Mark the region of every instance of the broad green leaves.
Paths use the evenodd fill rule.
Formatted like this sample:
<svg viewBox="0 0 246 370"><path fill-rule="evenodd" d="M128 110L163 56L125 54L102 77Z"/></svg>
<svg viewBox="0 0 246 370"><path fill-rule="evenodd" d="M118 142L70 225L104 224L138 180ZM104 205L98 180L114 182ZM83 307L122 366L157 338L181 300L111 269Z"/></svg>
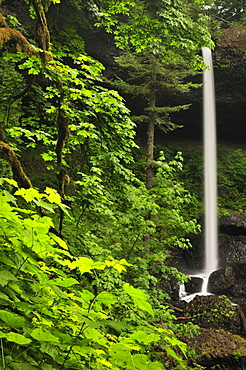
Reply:
<svg viewBox="0 0 246 370"><path fill-rule="evenodd" d="M25 321L24 318L16 314L14 314L5 310L0 310L0 319L7 324L8 327L15 328L22 328L24 324Z"/></svg>
<svg viewBox="0 0 246 370"><path fill-rule="evenodd" d="M54 238L49 233L49 226L53 224L48 217L39 217L35 212L25 213L22 209L11 206L10 200L1 194L0 222L2 242L1 246L0 301L5 306L0 311L0 336L2 343L2 350L6 364L3 368L15 369L16 364L22 365L26 361L27 368L34 366L40 361L45 363L48 370L59 367L65 369L76 368L85 370L94 369L135 370L151 369L156 370L163 369L161 363L151 360L147 354L142 354L146 345L149 346L162 340L166 332L157 331L151 323L140 329L137 320L133 321L128 325L117 321L115 308L128 301L126 293L132 300L127 310L146 311L149 315L154 316L154 311L148 302L145 293L120 279L123 289L119 287L116 291L98 291L96 294L83 288L82 279L85 273L96 277L99 289L100 285L100 275L105 280L109 271L115 271L118 276L131 266L125 259L117 260L111 257L101 261L95 261L87 257L72 257L68 252L65 242L58 242L58 237ZM29 192L24 189L19 189L16 195L20 195L29 203L44 196L34 189ZM47 192L50 201L60 202L51 188ZM8 341L18 345L15 352L7 345ZM25 352L29 350L29 357L25 357ZM174 345L181 346L181 342L177 341ZM65 249L59 249L57 245L61 245ZM113 327L118 334L111 332ZM122 333L127 328L128 334ZM181 361L180 357L175 354L176 358ZM12 217L13 223L8 222ZM61 258L65 254L65 259Z"/></svg>
<svg viewBox="0 0 246 370"><path fill-rule="evenodd" d="M125 283L123 286L124 291L128 294L129 294L133 301L136 306L146 311L151 315L154 316L154 313L152 308L150 304L148 303L145 295L144 292L139 289L137 289L132 286L128 283Z"/></svg>
<svg viewBox="0 0 246 370"><path fill-rule="evenodd" d="M113 32L117 46L123 49L130 48L138 53L147 50L152 53L158 55L162 55L163 60L166 64L173 63L174 60L181 57L194 62L196 58L194 51L205 45L211 45L211 38L206 25L208 19L203 13L202 8L196 4L196 15L194 20L190 7L189 2L177 1L175 3L164 0L158 0L153 4L149 4L148 1L121 1L116 5L110 0L105 0L100 2L100 14L98 26L103 25L108 32ZM119 15L123 14L127 17L127 22Z"/></svg>
<svg viewBox="0 0 246 370"><path fill-rule="evenodd" d="M50 331L48 330L44 330L40 328L37 328L33 330L30 335L32 335L30 336L40 342L53 342L51 343L59 342L59 340L56 336L52 335Z"/></svg>
<svg viewBox="0 0 246 370"><path fill-rule="evenodd" d="M155 200L161 198L161 185L153 194L149 194L141 181L137 179L129 167L133 164L132 149L137 147L133 140L135 125L130 118L130 114L118 92L103 87L103 65L82 53L83 43L79 36L71 37L71 26L59 33L69 42L69 49L64 45L53 44L53 50L57 50L59 59L55 57L44 66L38 56L43 50L35 49L35 57L21 53L13 54L3 50L4 60L1 75L3 82L2 98L4 110L0 117L4 124L1 128L15 148L37 147L37 151L48 164L47 168L56 170L54 149L57 138L56 125L58 119L62 114L68 121L69 141L64 145L62 167L70 182L63 186L68 188L69 197L62 200L71 202L71 211L64 205L58 192L45 185L51 181L56 182L56 173L44 170L45 189L41 194L36 188L18 189L17 184L11 180L1 180L16 188L16 192L3 191L0 196L0 240L1 244L0 265L0 302L3 307L0 313L1 338L6 364L3 368L32 370L38 368L43 370L66 369L128 370L163 369L163 365L154 360L153 346L157 343L167 352L179 362L183 360L175 353L182 352L183 344L175 339L175 333L157 332L152 320L156 310L148 301L147 290L158 280L149 273L153 269L166 273L163 266L166 255L162 242L153 239L151 253L147 255L143 241L145 235L155 232L156 224L148 219L149 212L157 214L160 207ZM187 56L188 50L193 55L197 42L193 39L194 27L183 11L178 0L176 8L171 1L148 2L148 8L146 12L146 1L124 0L119 2L99 1L103 11L99 15L108 29L113 29L118 46L131 45L138 53L149 48L153 55L161 55L161 63L179 59L179 50ZM50 232L57 225L58 211L73 215L64 221L63 240ZM169 207L178 208L181 203L175 203L175 192L168 199ZM171 183L171 172L166 171L166 175L159 179ZM129 22L119 22L121 13L128 16ZM163 314L169 326L171 320L167 309ZM39 168L34 168L37 184L40 180ZM72 66L64 64L61 59L68 56ZM132 283L137 282L138 289L124 281L124 276ZM77 3L79 18L82 5ZM36 213L37 207L42 210L42 216ZM126 262L130 256L133 264ZM48 216L51 212L54 221ZM76 256L69 254L71 249ZM177 185L177 192L182 193ZM138 287L144 287L144 292Z"/></svg>
<svg viewBox="0 0 246 370"><path fill-rule="evenodd" d="M19 345L26 345L31 343L31 339L25 337L24 335L13 332L6 333L0 332L0 338L6 338L7 340L8 341L13 342Z"/></svg>
<svg viewBox="0 0 246 370"><path fill-rule="evenodd" d="M107 267L111 267L119 272L126 271L125 265L126 266L130 266L130 264L124 259L123 259L119 261L115 260L112 257L110 260L106 260L101 262L97 261L93 261L92 259L85 257L78 257L72 262L67 261L67 263L70 268L71 269L78 268L82 274L86 272L90 272L95 269L98 270L102 270L106 268Z"/></svg>
<svg viewBox="0 0 246 370"><path fill-rule="evenodd" d="M0 285L3 287L7 285L10 281L17 281L17 279L12 273L7 270L1 270L0 273Z"/></svg>

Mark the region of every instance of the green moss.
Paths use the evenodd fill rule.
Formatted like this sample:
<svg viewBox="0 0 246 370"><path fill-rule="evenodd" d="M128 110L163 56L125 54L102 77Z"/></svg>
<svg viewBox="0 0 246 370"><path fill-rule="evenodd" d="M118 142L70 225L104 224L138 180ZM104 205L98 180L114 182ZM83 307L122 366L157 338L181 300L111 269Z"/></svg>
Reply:
<svg viewBox="0 0 246 370"><path fill-rule="evenodd" d="M232 305L229 299L225 296L201 296L195 298L189 305L187 309L188 314L192 322L202 327L207 328L211 328L218 329L222 328L232 332L236 332L240 329L241 325L240 320L236 307Z"/></svg>
<svg viewBox="0 0 246 370"><path fill-rule="evenodd" d="M232 353L233 356L236 361L239 361L242 356L242 353L240 351L236 351Z"/></svg>

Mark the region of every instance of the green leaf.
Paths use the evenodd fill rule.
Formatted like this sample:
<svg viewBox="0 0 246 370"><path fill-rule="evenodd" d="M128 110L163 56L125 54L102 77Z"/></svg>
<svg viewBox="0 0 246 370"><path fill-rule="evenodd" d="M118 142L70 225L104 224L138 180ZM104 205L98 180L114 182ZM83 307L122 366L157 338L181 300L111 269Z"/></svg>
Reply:
<svg viewBox="0 0 246 370"><path fill-rule="evenodd" d="M82 290L80 293L81 298L83 303L83 307L88 307L90 304L92 299L93 301L94 297L93 293L87 290Z"/></svg>
<svg viewBox="0 0 246 370"><path fill-rule="evenodd" d="M179 362L181 362L182 359L181 358L171 347L172 346L165 346L165 351L166 349L167 355L168 355L172 357L178 361Z"/></svg>
<svg viewBox="0 0 246 370"><path fill-rule="evenodd" d="M110 307L118 301L118 300L113 294L109 292L104 291L100 293L99 293L97 297L96 296L96 300L100 302L105 305L105 306Z"/></svg>
<svg viewBox="0 0 246 370"><path fill-rule="evenodd" d="M67 251L68 250L68 246L67 246L66 242L56 235L52 233L49 234L50 236L62 249Z"/></svg>
<svg viewBox="0 0 246 370"><path fill-rule="evenodd" d="M42 342L42 341L47 342L59 342L59 339L55 336L51 334L48 330L44 330L40 328L36 328L31 332L31 336L35 339Z"/></svg>
<svg viewBox="0 0 246 370"><path fill-rule="evenodd" d="M105 261L106 265L106 266L111 267L115 269L120 273L123 271L126 271L126 268L123 266L133 266L124 259L118 260L116 260L110 256L109 258L111 259L110 261L108 260Z"/></svg>
<svg viewBox="0 0 246 370"><path fill-rule="evenodd" d="M135 288L128 283L125 283L123 286L123 290L128 294L129 294L133 301L136 306L141 309L146 311L152 316L154 316L154 313L152 308L150 304L148 303L144 292L139 289Z"/></svg>
<svg viewBox="0 0 246 370"><path fill-rule="evenodd" d="M11 185L12 185L17 188L18 188L18 185L16 181L12 179L4 178L0 178L0 183L1 185L4 181Z"/></svg>
<svg viewBox="0 0 246 370"><path fill-rule="evenodd" d="M51 188L47 187L45 190L46 196L49 202L52 203L60 204L61 202L61 198L57 191Z"/></svg>
<svg viewBox="0 0 246 370"><path fill-rule="evenodd" d="M9 362L11 362L11 370L39 370L38 364L32 359L32 362L36 363L34 364L36 365L32 365L24 360L20 362L19 360L18 362L18 357L16 362L12 361L9 361L9 358L8 361ZM53 368L47 368L45 364L44 366L42 363L42 370L53 370Z"/></svg>
<svg viewBox="0 0 246 370"><path fill-rule="evenodd" d="M9 281L17 281L18 279L10 272L6 270L1 270L0 273L0 284L1 286L5 286L7 285Z"/></svg>
<svg viewBox="0 0 246 370"><path fill-rule="evenodd" d="M78 267L81 273L82 274L86 272L91 272L91 271L94 267L94 262L92 259L85 257L78 257L76 261L70 262L68 260L68 264L69 268L73 269Z"/></svg>
<svg viewBox="0 0 246 370"><path fill-rule="evenodd" d="M126 269L120 262L120 261L113 260L111 261L105 261L107 266L110 267L114 268L115 269L120 273L123 271L126 271Z"/></svg>
<svg viewBox="0 0 246 370"><path fill-rule="evenodd" d="M0 310L0 319L6 323L9 327L16 328L22 328L25 322L25 319L22 317L16 314L14 314L8 311Z"/></svg>
<svg viewBox="0 0 246 370"><path fill-rule="evenodd" d="M15 306L19 309L17 310L24 311L26 315L30 315L28 314L33 311L33 305L29 303L25 302L17 302L16 301Z"/></svg>
<svg viewBox="0 0 246 370"><path fill-rule="evenodd" d="M135 370L164 370L164 368L162 364L158 362L150 362L150 360L147 355L143 354L134 354L131 359L132 362ZM130 363L129 365L126 370L127 370L132 368L132 365Z"/></svg>
<svg viewBox="0 0 246 370"><path fill-rule="evenodd" d="M86 338L91 340L92 341L104 346L107 346L107 341L105 337L101 332L96 329L92 328L87 328L84 330L84 334Z"/></svg>
<svg viewBox="0 0 246 370"><path fill-rule="evenodd" d="M8 302L12 302L9 297L5 294L1 292L0 293L0 304L5 305L7 305L7 301ZM5 300L6 302L4 302Z"/></svg>
<svg viewBox="0 0 246 370"><path fill-rule="evenodd" d="M64 213L70 218L71 218L71 217L68 211L69 207L66 205L62 203L60 203L59 206Z"/></svg>
<svg viewBox="0 0 246 370"><path fill-rule="evenodd" d="M76 353L78 353L84 357L91 358L89 357L93 354L97 356L104 355L105 355L105 353L104 351L100 349L96 349L88 346L82 345L84 346L73 346L73 351Z"/></svg>
<svg viewBox="0 0 246 370"><path fill-rule="evenodd" d="M130 336L130 337L135 340L146 345L147 345L153 342L157 342L161 339L160 335L156 333L157 334L152 333L148 335L143 331L138 331L134 333Z"/></svg>
<svg viewBox="0 0 246 370"><path fill-rule="evenodd" d="M72 278L63 279L59 278L57 279L56 279L52 281L51 282L52 285L57 285L63 287L69 287L76 284L80 284L79 283L76 279Z"/></svg>
<svg viewBox="0 0 246 370"><path fill-rule="evenodd" d="M35 197L37 199L42 197L42 195L36 189L32 188L27 189L21 188L22 189L18 189L15 193L15 195L19 195L23 197L27 202L30 202L34 200Z"/></svg>
<svg viewBox="0 0 246 370"><path fill-rule="evenodd" d="M42 208L47 210L53 213L54 213L54 210L50 204L41 199L36 199L38 200L34 200L34 202L38 207L42 207Z"/></svg>
<svg viewBox="0 0 246 370"><path fill-rule="evenodd" d="M106 321L104 322L106 326L108 326L112 328L118 332L126 331L126 330L130 329L130 325L121 321L108 320L104 320Z"/></svg>
<svg viewBox="0 0 246 370"><path fill-rule="evenodd" d="M20 345L23 345L31 343L31 340L20 334L12 332L8 333L5 336L8 341L14 342Z"/></svg>
<svg viewBox="0 0 246 370"><path fill-rule="evenodd" d="M15 203L16 205L16 199L17 198L13 197L13 195L6 190L4 190L3 193L6 198L11 202Z"/></svg>

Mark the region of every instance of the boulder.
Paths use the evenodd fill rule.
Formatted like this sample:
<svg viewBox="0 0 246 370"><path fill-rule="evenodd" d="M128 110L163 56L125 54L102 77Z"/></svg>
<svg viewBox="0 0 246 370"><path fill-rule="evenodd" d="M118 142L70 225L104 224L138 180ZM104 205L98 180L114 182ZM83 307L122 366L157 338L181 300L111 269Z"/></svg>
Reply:
<svg viewBox="0 0 246 370"><path fill-rule="evenodd" d="M188 317L189 320L202 328L209 329L222 329L228 331L232 333L240 334L243 330L242 322L241 317L236 306L231 304L230 300L225 296L205 295L207 296L197 295L186 307L184 310L184 316Z"/></svg>
<svg viewBox="0 0 246 370"><path fill-rule="evenodd" d="M185 283L185 289L188 294L191 294L200 292L202 288L203 280L202 278L196 277L191 277L191 279Z"/></svg>
<svg viewBox="0 0 246 370"><path fill-rule="evenodd" d="M228 296L232 302L240 304L246 310L246 214L230 212L228 216L219 219L219 263L220 269L212 273L209 279L208 287L208 291L218 295L223 294ZM188 274L198 273L203 270L204 252L204 235L200 234L190 238L194 247L185 251L183 261L186 261L186 268L181 267L181 271L186 272L188 268ZM186 284L186 291L189 293L197 293L197 284L193 281Z"/></svg>
<svg viewBox="0 0 246 370"><path fill-rule="evenodd" d="M227 332L223 330L204 329L200 329L200 334L190 339L183 339L187 344L196 351L197 356L195 360L198 365L205 366L206 369L215 369L238 370L246 370L246 340L241 337Z"/></svg>
<svg viewBox="0 0 246 370"><path fill-rule="evenodd" d="M230 298L232 302L237 303L246 308L246 236L244 235L228 236L230 235L221 235L220 238L220 247L219 254L221 257L221 262L226 268L222 269L211 274L211 277L209 281L209 287L211 292L218 294L226 294Z"/></svg>
<svg viewBox="0 0 246 370"><path fill-rule="evenodd" d="M208 285L208 291L214 294L220 295L221 294L227 295L231 295L234 287L236 283L236 275L232 266L228 266L224 268L216 271L215 271L210 275Z"/></svg>
<svg viewBox="0 0 246 370"><path fill-rule="evenodd" d="M241 267L246 266L246 236L242 235L237 236L224 238L223 237L221 245L222 253L224 256L225 254L224 260L226 265L230 265L240 269ZM246 275L246 270L242 268L242 272Z"/></svg>

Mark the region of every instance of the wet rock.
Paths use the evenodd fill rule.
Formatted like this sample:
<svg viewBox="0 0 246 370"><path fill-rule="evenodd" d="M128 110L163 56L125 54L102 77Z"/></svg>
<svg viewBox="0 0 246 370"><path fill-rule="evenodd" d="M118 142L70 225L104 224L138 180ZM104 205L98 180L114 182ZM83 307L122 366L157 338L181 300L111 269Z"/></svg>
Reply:
<svg viewBox="0 0 246 370"><path fill-rule="evenodd" d="M220 232L229 235L246 235L246 214L231 212L230 212L228 216L219 219L219 228Z"/></svg>
<svg viewBox="0 0 246 370"><path fill-rule="evenodd" d="M241 297L245 299L246 297L246 281L237 281L237 284L234 286L233 286L231 294L232 297Z"/></svg>
<svg viewBox="0 0 246 370"><path fill-rule="evenodd" d="M233 238L228 240L226 240L227 244L225 247L225 264L237 267L241 267L246 266L246 236L237 236ZM246 274L246 272L243 268L243 273Z"/></svg>
<svg viewBox="0 0 246 370"><path fill-rule="evenodd" d="M157 286L158 288L159 289L166 292L169 296L172 302L174 301L174 302L178 300L179 298L179 284L177 283L177 279L173 277L174 278L166 279L161 279L158 284Z"/></svg>
<svg viewBox="0 0 246 370"><path fill-rule="evenodd" d="M205 296L197 295L186 307L184 310L184 316L188 316L189 320L202 328L221 329L228 331L232 333L240 334L242 332L242 328L241 319L238 312L236 306L233 306L228 298L224 296L217 296L213 295Z"/></svg>
<svg viewBox="0 0 246 370"><path fill-rule="evenodd" d="M200 334L190 339L183 340L192 348L196 351L197 356L196 363L203 366L207 369L241 370L246 370L246 340L239 336L226 332L223 330L200 329Z"/></svg>
<svg viewBox="0 0 246 370"><path fill-rule="evenodd" d="M212 273L209 280L208 291L214 294L218 295L222 294L228 296L233 303L236 303L243 307L246 307L246 214L232 212L227 216L219 219L219 262L220 270ZM188 235L193 247L182 251L181 258L177 259L175 267L187 275L199 275L204 268L204 235L201 233L197 235ZM187 293L191 294L199 292L198 286L198 282L192 280L185 285Z"/></svg>
<svg viewBox="0 0 246 370"><path fill-rule="evenodd" d="M191 277L191 279L187 282L185 284L185 289L187 293L191 294L196 293L201 291L203 282L203 279L198 277Z"/></svg>
<svg viewBox="0 0 246 370"><path fill-rule="evenodd" d="M223 294L228 295L232 294L233 288L235 286L236 282L236 275L234 271L233 267L229 266L225 267L225 268L215 271L210 275L208 285L208 291L210 292L218 295Z"/></svg>
<svg viewBox="0 0 246 370"><path fill-rule="evenodd" d="M178 301L179 299L179 284L176 277L174 275L170 275L170 276L168 279L163 277L164 276L160 273L159 273L154 274L154 275L158 282L157 283L155 282L152 287L153 288L160 290L168 294L169 298L169 300L173 305L173 303Z"/></svg>
<svg viewBox="0 0 246 370"><path fill-rule="evenodd" d="M203 233L198 235L190 235L189 238L191 242L192 246L192 248L190 248L183 250L183 261L185 261L186 266L194 275L194 271L201 271L204 267L204 257L205 259L204 250L204 237Z"/></svg>
<svg viewBox="0 0 246 370"><path fill-rule="evenodd" d="M220 238L220 249L219 253L221 257L221 262L225 265L223 266L228 266L233 269L233 273L235 277L235 282L232 287L225 291L226 290L219 292L229 296L232 301L246 307L246 236L244 235L231 236L227 235L221 235ZM211 291L218 293L215 289ZM211 283L213 285L215 282Z"/></svg>

